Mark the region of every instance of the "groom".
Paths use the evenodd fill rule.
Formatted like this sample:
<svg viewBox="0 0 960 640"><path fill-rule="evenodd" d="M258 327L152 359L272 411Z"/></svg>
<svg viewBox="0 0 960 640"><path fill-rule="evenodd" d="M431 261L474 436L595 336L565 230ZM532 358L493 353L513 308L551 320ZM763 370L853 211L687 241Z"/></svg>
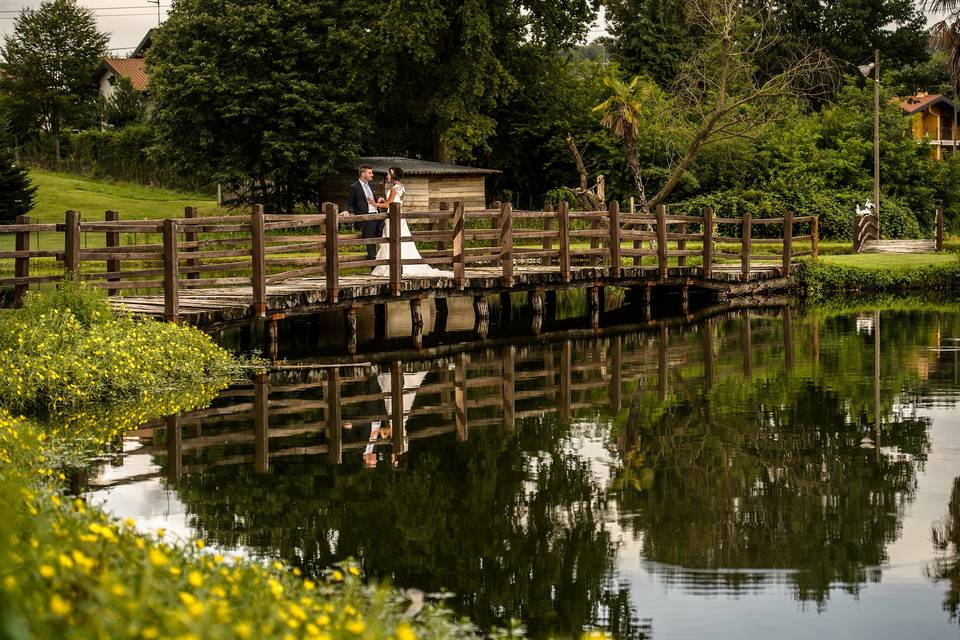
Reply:
<svg viewBox="0 0 960 640"><path fill-rule="evenodd" d="M349 187L346 210L355 215L361 215L378 213L373 192L370 184L374 175L373 167L364 163L358 169L359 179ZM357 223L357 227L361 232L362 238L381 238L385 224L383 220L365 221ZM372 260L376 258L378 245L369 243L366 247L368 259Z"/></svg>

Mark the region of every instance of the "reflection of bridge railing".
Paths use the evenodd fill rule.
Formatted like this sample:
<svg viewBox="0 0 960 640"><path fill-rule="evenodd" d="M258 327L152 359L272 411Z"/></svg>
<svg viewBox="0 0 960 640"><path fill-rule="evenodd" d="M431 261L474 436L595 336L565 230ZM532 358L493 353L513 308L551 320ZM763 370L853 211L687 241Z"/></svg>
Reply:
<svg viewBox="0 0 960 640"><path fill-rule="evenodd" d="M670 345L671 327L660 325L654 340L650 333L625 333L590 341L590 349L578 349L579 339L566 336L566 332L544 336L544 345L503 344L472 353L463 352L428 360L426 369L435 379L414 389L403 387L403 372L424 371L424 362L403 364L395 359L382 367L338 366L309 370L285 371L258 377L252 388L232 388L219 396L226 406L216 406L151 424L132 434L140 437L144 446L124 454L148 453L168 456L167 475L172 478L222 465L253 464L257 472L267 471L270 458L324 454L334 463L342 463L344 452L368 446L369 441L345 441L344 424L377 421L392 423L390 443L392 455L403 456L409 441L454 433L459 441L467 440L471 430L494 426L512 430L517 419L554 413L564 422L579 413L606 405L613 416L621 412L624 386L639 381L643 386L655 380L657 401L667 402L671 378L677 379L688 367L703 365L702 384L709 390L718 378L757 375L755 358L763 351L775 350L777 358L762 357L761 362L779 372L792 369L794 361L792 318L789 308L783 308L776 331L767 321L756 327L756 312L743 311L739 317L740 331L717 335L714 319L708 319L692 333L679 328L681 335L700 335L700 341L683 339ZM253 444L253 454L227 454L213 460L183 464L184 453L200 453L215 447ZM270 441L319 434L324 440L317 444L271 447ZM390 388L372 392L364 384L377 372L390 370ZM416 390L418 402L404 411L403 395ZM370 404L390 400L391 412L371 411ZM727 347L740 355L733 361L722 355ZM156 435L165 433L166 444L155 444Z"/></svg>
<svg viewBox="0 0 960 640"><path fill-rule="evenodd" d="M0 287L13 287L17 302L29 287L71 276L116 294L131 293L122 298L130 311L199 322L217 314L239 318L301 306L341 306L361 302L379 302L403 296L450 295L466 291L477 293L546 286L626 284L684 278L723 283L787 276L797 258L818 253L818 224L816 216L752 219L749 213L737 218L716 217L709 207L699 216L669 214L663 205L652 215L620 214L616 201L603 211L570 212L565 202L555 211L517 211L507 204L490 209L468 210L459 202L437 211L402 213L396 204L387 213L341 217L333 204L325 203L323 215L268 215L257 205L249 216L197 217L196 209L187 207L184 218L122 221L116 212L108 211L104 221L82 221L79 212L68 211L63 224L33 224L23 215L12 225L0 226L0 235L14 235L15 251L0 251L0 261L12 261L14 277L0 278ZM383 238L362 238L358 233L344 233L342 226L368 221L389 221L390 234ZM401 217L409 222L423 260L401 260L401 234ZM403 266L421 262L450 271L451 278L403 278ZM63 263L62 274L31 275L31 262L42 258ZM366 245L390 245L390 259L372 260L360 253ZM51 250L30 247L32 233L60 236ZM390 275L378 278L368 275L371 267L386 267ZM771 252L757 253L757 244L774 245ZM794 236L796 225L806 225L805 235ZM794 244L804 242L810 247L799 251Z"/></svg>

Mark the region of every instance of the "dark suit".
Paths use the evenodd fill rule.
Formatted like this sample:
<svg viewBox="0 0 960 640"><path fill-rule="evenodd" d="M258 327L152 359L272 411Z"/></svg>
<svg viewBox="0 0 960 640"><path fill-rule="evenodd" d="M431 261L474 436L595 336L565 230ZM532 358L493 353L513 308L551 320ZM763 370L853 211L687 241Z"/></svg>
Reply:
<svg viewBox="0 0 960 640"><path fill-rule="evenodd" d="M346 205L346 210L356 215L365 215L369 213L369 206L366 195L359 179L349 187ZM383 220L377 221L367 221L359 222L356 226L361 233L363 238L378 238L382 236L383 230L385 225ZM373 259L376 257L378 245L374 244L367 244L367 255L368 259Z"/></svg>

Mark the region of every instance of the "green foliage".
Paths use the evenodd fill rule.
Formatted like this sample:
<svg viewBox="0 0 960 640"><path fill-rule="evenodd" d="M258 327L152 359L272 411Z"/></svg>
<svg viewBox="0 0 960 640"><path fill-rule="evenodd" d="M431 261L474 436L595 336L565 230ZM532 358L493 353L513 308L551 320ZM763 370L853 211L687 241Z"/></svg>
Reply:
<svg viewBox="0 0 960 640"><path fill-rule="evenodd" d="M918 5L910 0L835 0L831 2L811 2L803 0L788 0L774 4L775 22L790 43L822 48L842 61L862 64L873 60L873 49L880 49L883 65L899 66L924 62L928 57L928 36L926 28L926 17Z"/></svg>
<svg viewBox="0 0 960 640"><path fill-rule="evenodd" d="M15 20L13 33L5 36L0 53L5 62L4 72L0 77L3 89L11 96L10 107L25 134L32 135L43 130L57 137L63 128L87 126L92 123L95 113L96 86L92 81L106 51L107 35L99 31L93 12L81 6L74 0L44 0L37 9L24 9Z"/></svg>
<svg viewBox="0 0 960 640"><path fill-rule="evenodd" d="M210 380L227 378L231 371L231 359L198 330L160 322L139 320L127 315L115 316L108 307L103 293L66 283L61 292L54 294L31 294L22 308L0 316L0 367L7 372L0 382L0 404L13 411L40 414L58 412L85 404L111 402L139 396L146 391L167 388L176 384L200 384Z"/></svg>
<svg viewBox="0 0 960 640"><path fill-rule="evenodd" d="M609 31L613 37L613 51L616 58L627 73L633 75L645 75L652 78L661 86L669 86L674 79L680 67L693 47L691 28L686 15L687 2L683 0L611 0L605 3Z"/></svg>
<svg viewBox="0 0 960 640"><path fill-rule="evenodd" d="M957 290L960 285L960 259L954 256L946 257L946 261L933 264L906 265L898 268L886 266L871 266L870 259L874 257L868 254L848 257L862 259L852 263L840 261L848 256L802 263L795 268L795 277L801 289L811 297L847 292L864 292L875 294L928 291L933 292Z"/></svg>
<svg viewBox="0 0 960 640"><path fill-rule="evenodd" d="M8 149L0 148L0 224L12 223L18 215L27 215L35 206L37 187L31 184L29 173L25 167L19 166L15 163L13 155Z"/></svg>
<svg viewBox="0 0 960 640"><path fill-rule="evenodd" d="M360 153L360 140L368 125L362 116L368 100L356 87L359 52L348 44L338 22L343 17L342 2L297 0L279 5L266 0L213 4L199 0L188 0L175 4L162 28L157 30L147 59L155 108L151 116L158 135L157 158L173 171L248 190L251 185L268 194L268 204L289 212L299 204L320 205L318 191L323 179L354 159Z"/></svg>
<svg viewBox="0 0 960 640"><path fill-rule="evenodd" d="M104 123L113 128L121 128L142 121L145 114L145 101L143 95L134 88L129 78L118 75L112 95L101 104L101 118Z"/></svg>

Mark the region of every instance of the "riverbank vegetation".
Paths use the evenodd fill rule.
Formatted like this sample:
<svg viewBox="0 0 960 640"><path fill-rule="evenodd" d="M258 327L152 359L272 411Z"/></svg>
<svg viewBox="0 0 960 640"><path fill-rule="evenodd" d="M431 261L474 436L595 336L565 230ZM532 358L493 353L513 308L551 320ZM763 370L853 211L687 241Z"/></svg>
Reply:
<svg viewBox="0 0 960 640"><path fill-rule="evenodd" d="M809 261L797 265L794 277L798 288L808 296L815 297L851 292L873 294L903 293L912 294L956 291L960 284L960 256L953 253L938 254L865 254L825 256L816 261Z"/></svg>
<svg viewBox="0 0 960 640"><path fill-rule="evenodd" d="M135 521L119 522L66 493L67 477L89 457L113 451L123 433L152 418L204 406L232 379L237 367L232 358L198 330L113 314L102 295L68 284L56 293L29 296L23 309L0 314L0 360L6 375L0 385L0 497L0 629L4 638L280 638L451 637L471 635L476 629L430 603L412 602L399 591L363 581L354 565L336 566L309 581L295 568L252 559L227 559L198 540L173 540L162 531L149 535L137 530Z"/></svg>

